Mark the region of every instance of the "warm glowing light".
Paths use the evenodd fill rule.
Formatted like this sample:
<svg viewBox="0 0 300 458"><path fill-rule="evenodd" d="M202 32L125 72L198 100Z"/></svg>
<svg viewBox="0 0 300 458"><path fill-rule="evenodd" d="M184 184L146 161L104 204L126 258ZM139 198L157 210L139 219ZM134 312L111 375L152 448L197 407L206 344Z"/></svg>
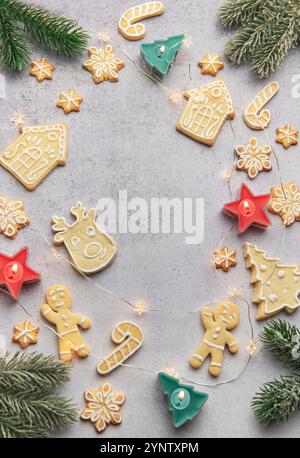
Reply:
<svg viewBox="0 0 300 458"><path fill-rule="evenodd" d="M136 312L138 316L140 316L147 312L148 310L148 308L146 304L141 302L139 303L138 303L134 305L135 309Z"/></svg>
<svg viewBox="0 0 300 458"><path fill-rule="evenodd" d="M168 375L177 379L179 378L179 374L173 367L169 367L164 370L164 374L165 373Z"/></svg>
<svg viewBox="0 0 300 458"><path fill-rule="evenodd" d="M111 40L111 39L110 35L106 32L100 32L98 35L98 39L106 43L110 42Z"/></svg>
<svg viewBox="0 0 300 458"><path fill-rule="evenodd" d="M160 48L160 52L162 55L165 51L165 46L161 46Z"/></svg>
<svg viewBox="0 0 300 458"><path fill-rule="evenodd" d="M255 352L257 348L257 343L255 341L251 340L250 341L247 347L247 350L250 356L252 356Z"/></svg>
<svg viewBox="0 0 300 458"><path fill-rule="evenodd" d="M172 89L174 90L170 90L169 93L168 100L173 103L176 104L182 99L182 92L178 89Z"/></svg>
<svg viewBox="0 0 300 458"><path fill-rule="evenodd" d="M18 264L13 264L12 268L11 266L11 270L14 274L15 273L18 271Z"/></svg>
<svg viewBox="0 0 300 458"><path fill-rule="evenodd" d="M222 178L223 178L227 181L229 181L231 178L233 174L233 169L231 168L230 168L223 170L221 173Z"/></svg>
<svg viewBox="0 0 300 458"><path fill-rule="evenodd" d="M185 394L183 390L181 390L178 395L179 400L183 400L185 398Z"/></svg>
<svg viewBox="0 0 300 458"><path fill-rule="evenodd" d="M239 287L232 287L234 288L230 288L227 292L227 295L231 297L237 297L241 296L243 292L243 288Z"/></svg>
<svg viewBox="0 0 300 458"><path fill-rule="evenodd" d="M58 259L62 258L62 257L56 249L52 247L51 249L52 255Z"/></svg>
<svg viewBox="0 0 300 458"><path fill-rule="evenodd" d="M255 207L254 203L250 200L244 199L246 200L242 200L240 204L240 212L245 216L252 216L255 211Z"/></svg>
<svg viewBox="0 0 300 458"><path fill-rule="evenodd" d="M14 125L16 128L20 128L24 126L26 122L27 117L24 114L17 112L16 111L14 115L10 120Z"/></svg>
<svg viewBox="0 0 300 458"><path fill-rule="evenodd" d="M189 48L192 44L192 38L189 34L185 33L184 37L184 41L183 43L186 48Z"/></svg>

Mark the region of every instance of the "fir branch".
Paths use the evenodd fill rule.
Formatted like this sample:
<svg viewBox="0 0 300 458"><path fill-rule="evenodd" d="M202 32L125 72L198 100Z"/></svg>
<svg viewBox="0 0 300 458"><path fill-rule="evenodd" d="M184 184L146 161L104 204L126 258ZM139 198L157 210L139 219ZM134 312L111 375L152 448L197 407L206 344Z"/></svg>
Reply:
<svg viewBox="0 0 300 458"><path fill-rule="evenodd" d="M53 15L44 9L36 7L30 4L26 4L16 0L2 0L3 3L13 17L24 24L26 30L39 45L59 54L69 57L77 57L81 55L86 48L89 35L83 28L77 26L77 21L66 18Z"/></svg>
<svg viewBox="0 0 300 458"><path fill-rule="evenodd" d="M25 35L20 26L11 19L5 6L0 5L0 65L9 71L15 70L16 71L22 71L28 64L30 60L30 50L25 41Z"/></svg>
<svg viewBox="0 0 300 458"><path fill-rule="evenodd" d="M265 383L258 393L255 394L252 403L252 408L260 423L266 425L275 424L287 421L292 412L300 408L300 378L295 376L287 376L280 379Z"/></svg>
<svg viewBox="0 0 300 458"><path fill-rule="evenodd" d="M300 371L300 330L295 326L284 320L273 320L267 324L259 335L260 339L263 341L266 347L278 360L282 362L291 369L296 371Z"/></svg>
<svg viewBox="0 0 300 458"><path fill-rule="evenodd" d="M219 13L220 21L223 27L230 28L236 27L242 25L246 22L253 20L262 10L266 3L266 0L231 0L219 8Z"/></svg>

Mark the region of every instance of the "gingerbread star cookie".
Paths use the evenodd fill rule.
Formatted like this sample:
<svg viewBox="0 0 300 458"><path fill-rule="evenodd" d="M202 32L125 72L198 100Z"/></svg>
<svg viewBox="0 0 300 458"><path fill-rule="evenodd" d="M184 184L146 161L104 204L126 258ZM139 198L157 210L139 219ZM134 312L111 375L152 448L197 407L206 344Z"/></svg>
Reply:
<svg viewBox="0 0 300 458"><path fill-rule="evenodd" d="M83 97L78 94L77 94L75 90L71 90L68 92L61 92L59 98L60 98L56 105L58 107L63 109L66 114L70 113L72 111L80 111L80 105L83 100Z"/></svg>
<svg viewBox="0 0 300 458"><path fill-rule="evenodd" d="M271 188L271 200L268 208L271 213L279 215L282 218L284 226L287 227L291 225L296 221L300 221L300 190L294 181L290 181L285 185L281 185L275 186Z"/></svg>
<svg viewBox="0 0 300 458"><path fill-rule="evenodd" d="M29 74L36 77L39 82L40 82L46 79L52 79L52 74L55 69L54 65L49 63L46 58L42 58L42 59L35 61L32 62L31 67Z"/></svg>
<svg viewBox="0 0 300 458"><path fill-rule="evenodd" d="M273 168L269 157L271 153L271 146L267 145L259 145L256 139L252 138L246 146L240 145L236 147L236 153L239 158L236 164L236 169L242 171L247 171L249 178L253 179L257 176L259 172L265 171L269 171Z"/></svg>
<svg viewBox="0 0 300 458"><path fill-rule="evenodd" d="M110 383L104 381L100 387L94 390L89 390L84 393L85 403L86 405L81 414L81 419L86 420L90 420L94 425L95 429L98 433L102 433L110 424L116 425L122 423L122 418L120 406L125 402L125 395L114 391Z"/></svg>
<svg viewBox="0 0 300 458"><path fill-rule="evenodd" d="M290 146L299 144L298 143L299 137L299 132L291 127L288 123L282 127L276 129L277 134L276 138L276 142L282 144L285 149L288 149Z"/></svg>
<svg viewBox="0 0 300 458"><path fill-rule="evenodd" d="M232 250L225 246L223 246L223 247L214 252L213 253L213 264L216 269L221 269L226 272L232 267L236 266L237 265L236 254L236 250Z"/></svg>
<svg viewBox="0 0 300 458"><path fill-rule="evenodd" d="M19 200L17 201L10 200L5 197L0 196L0 234L1 232L8 237L13 238L17 236L19 230L24 227L28 225L30 222L29 218L26 216L23 210L24 206L23 202Z"/></svg>
<svg viewBox="0 0 300 458"><path fill-rule="evenodd" d="M224 65L221 60L221 56L217 55L212 55L207 53L202 60L199 61L198 64L201 69L201 73L204 74L209 74L212 76L216 76L218 72L224 68Z"/></svg>
<svg viewBox="0 0 300 458"><path fill-rule="evenodd" d="M12 339L13 342L19 343L22 348L23 349L27 347L28 345L37 343L37 335L39 331L39 327L34 325L28 320L27 320L20 324L16 324L14 327L14 333Z"/></svg>
<svg viewBox="0 0 300 458"><path fill-rule="evenodd" d="M84 62L83 67L87 70L93 74L93 79L96 84L106 81L117 82L119 79L118 72L124 67L124 63L120 59L115 57L115 54L111 45L108 45L104 48L99 48L93 47L89 48L89 58Z"/></svg>

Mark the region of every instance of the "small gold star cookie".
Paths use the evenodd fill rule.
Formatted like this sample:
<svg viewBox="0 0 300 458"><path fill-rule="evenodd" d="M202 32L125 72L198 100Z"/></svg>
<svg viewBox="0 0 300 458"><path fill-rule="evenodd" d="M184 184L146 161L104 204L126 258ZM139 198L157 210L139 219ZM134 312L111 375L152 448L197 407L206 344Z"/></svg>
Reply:
<svg viewBox="0 0 300 458"><path fill-rule="evenodd" d="M36 77L39 82L40 82L46 79L52 79L52 74L55 69L54 65L49 63L46 58L42 58L42 59L35 61L32 62L31 67L32 67L29 72L29 74Z"/></svg>
<svg viewBox="0 0 300 458"><path fill-rule="evenodd" d="M0 233L2 233L8 237L12 238L12 239L16 237L20 229L28 225L30 222L29 218L26 216L23 210L24 206L23 202L19 200L17 201L10 200L0 195Z"/></svg>
<svg viewBox="0 0 300 458"><path fill-rule="evenodd" d="M229 247L224 246L223 247L219 249L213 253L213 264L216 269L221 269L226 272L232 267L236 266L237 265L236 254L236 250L231 250L227 248Z"/></svg>
<svg viewBox="0 0 300 458"><path fill-rule="evenodd" d="M93 390L89 390L84 393L85 402L86 406L81 413L81 419L86 420L90 420L94 425L95 429L98 433L102 433L110 424L116 425L122 423L122 418L120 406L125 402L125 395L122 393L118 393L114 391L110 383L104 381L98 389Z"/></svg>
<svg viewBox="0 0 300 458"><path fill-rule="evenodd" d="M72 90L68 92L61 92L59 96L60 98L56 105L58 107L63 109L66 114L70 113L72 111L80 111L80 105L83 99L83 97L76 93L75 90Z"/></svg>
<svg viewBox="0 0 300 458"><path fill-rule="evenodd" d="M16 324L14 327L14 333L12 339L12 341L20 344L20 345L23 349L27 347L28 345L37 343L37 335L39 331L39 327L34 325L28 320L27 320L20 324Z"/></svg>
<svg viewBox="0 0 300 458"><path fill-rule="evenodd" d="M115 57L115 54L111 45L108 45L104 48L99 48L93 47L89 48L89 58L84 62L83 67L87 70L93 74L93 79L96 84L106 81L117 82L119 79L118 72L124 67L124 63L119 59Z"/></svg>
<svg viewBox="0 0 300 458"><path fill-rule="evenodd" d="M271 200L268 208L271 213L279 215L282 218L284 226L287 227L291 225L296 221L300 221L300 190L294 181L291 181L284 185L275 186L271 188Z"/></svg>
<svg viewBox="0 0 300 458"><path fill-rule="evenodd" d="M273 168L269 157L271 153L271 148L268 144L263 146L258 144L256 139L252 138L246 146L240 145L236 147L236 153L239 158L236 164L236 169L242 171L246 171L250 179L254 179L258 174L260 172L265 171L269 171Z"/></svg>
<svg viewBox="0 0 300 458"><path fill-rule="evenodd" d="M276 130L277 134L276 138L276 142L282 144L284 148L288 148L292 145L296 145L298 144L299 136L299 132L291 127L288 123L281 128L277 128Z"/></svg>
<svg viewBox="0 0 300 458"><path fill-rule="evenodd" d="M199 61L198 64L201 69L201 73L204 74L209 74L212 76L216 76L218 72L224 68L224 65L221 60L221 56L217 55L212 55L207 53L202 60Z"/></svg>

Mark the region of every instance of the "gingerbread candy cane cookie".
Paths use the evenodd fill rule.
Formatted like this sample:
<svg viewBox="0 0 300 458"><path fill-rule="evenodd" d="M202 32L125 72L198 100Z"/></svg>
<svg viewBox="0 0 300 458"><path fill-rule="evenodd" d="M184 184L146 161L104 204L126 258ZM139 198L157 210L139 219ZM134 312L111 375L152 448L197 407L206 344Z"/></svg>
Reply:
<svg viewBox="0 0 300 458"><path fill-rule="evenodd" d="M141 4L130 8L125 11L120 18L118 27L119 31L126 39L131 40L138 40L143 38L146 33L146 29L144 25L140 23L137 23L138 21L163 14L165 10L164 5L158 1Z"/></svg>
<svg viewBox="0 0 300 458"><path fill-rule="evenodd" d="M132 322L126 322L122 322L116 325L113 329L111 338L114 343L119 344L105 359L100 361L97 366L97 371L102 375L107 374L113 370L121 364L136 352L141 346L143 342L143 333L139 326Z"/></svg>
<svg viewBox="0 0 300 458"><path fill-rule="evenodd" d="M276 82L272 82L262 89L254 99L250 103L247 107L244 114L244 121L248 127L254 130L261 130L265 129L269 125L271 118L270 111L266 109L261 111L264 106L275 96L279 89L279 84Z"/></svg>

